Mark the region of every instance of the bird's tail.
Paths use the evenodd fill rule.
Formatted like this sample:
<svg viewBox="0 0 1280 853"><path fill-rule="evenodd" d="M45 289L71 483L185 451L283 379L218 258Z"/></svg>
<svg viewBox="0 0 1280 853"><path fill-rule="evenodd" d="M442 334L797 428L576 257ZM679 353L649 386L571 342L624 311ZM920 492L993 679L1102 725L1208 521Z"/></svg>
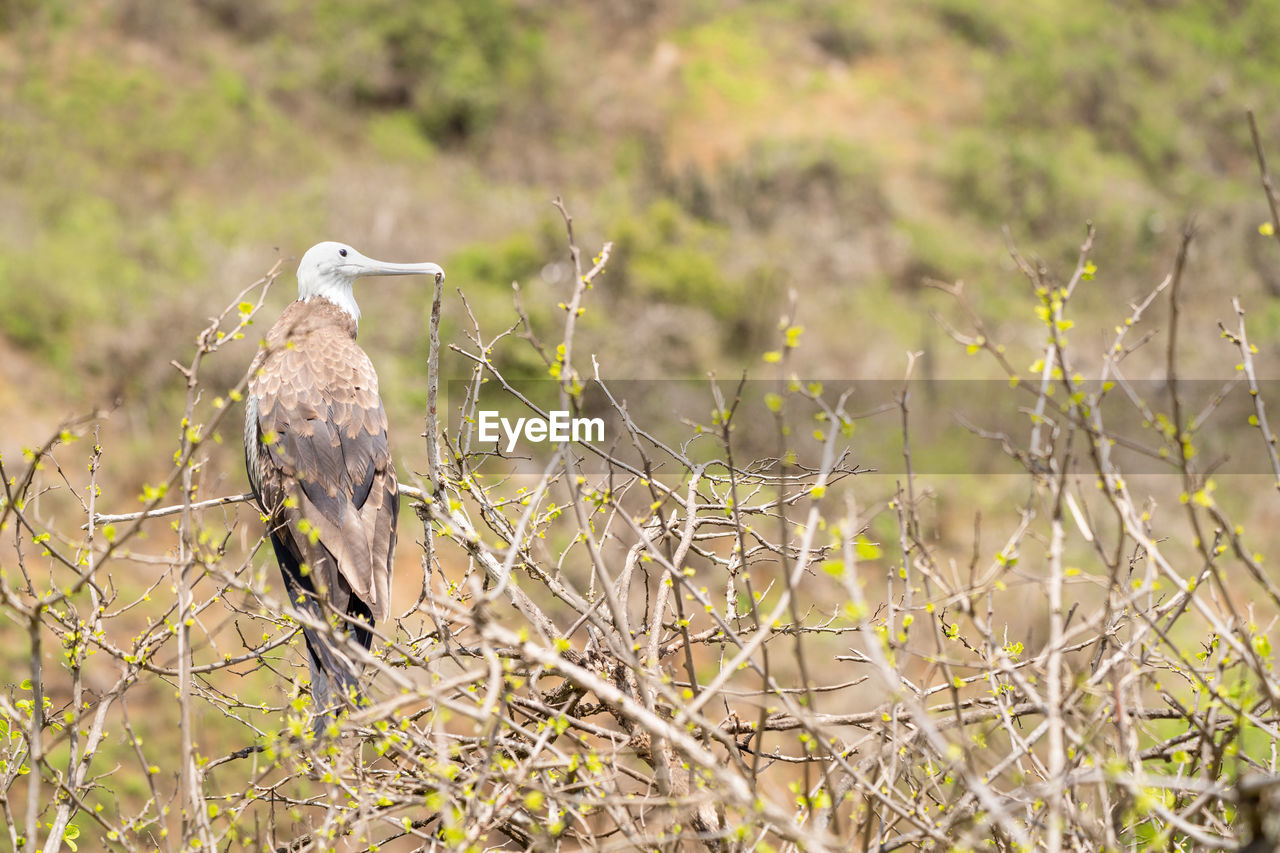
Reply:
<svg viewBox="0 0 1280 853"><path fill-rule="evenodd" d="M348 707L359 707L364 700L359 688L361 667L337 646L333 634L350 635L366 650L371 647L372 633L361 621L372 623L372 615L363 604L353 597L351 603L355 618L350 623L339 626L331 633L304 625L303 630L311 673L314 718L313 731L318 735L332 722L337 712ZM323 604L316 597L308 576L301 571L299 558L281 538L273 535L272 540L289 595L294 605L318 622L328 622ZM322 558L333 559L326 551Z"/></svg>
<svg viewBox="0 0 1280 853"><path fill-rule="evenodd" d="M355 664L333 647L331 639L321 632L309 627L303 627L304 636L307 647L311 674L313 709L316 714L312 730L317 734L323 731L334 718L336 712L353 705L357 707L364 701L359 686L359 673Z"/></svg>

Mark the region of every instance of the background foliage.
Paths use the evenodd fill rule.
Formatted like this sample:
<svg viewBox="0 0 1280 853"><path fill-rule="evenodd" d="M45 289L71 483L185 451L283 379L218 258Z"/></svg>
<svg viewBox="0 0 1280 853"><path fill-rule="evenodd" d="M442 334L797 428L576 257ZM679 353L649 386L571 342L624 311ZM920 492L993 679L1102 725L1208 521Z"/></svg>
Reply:
<svg viewBox="0 0 1280 853"><path fill-rule="evenodd" d="M72 413L104 408L102 480L128 496L165 476L186 384L170 365L215 312L280 259L291 262L317 239L344 239L376 258L440 261L490 330L514 323L510 284L518 280L533 329L554 337L571 274L552 197L563 194L577 217L584 247L615 241L615 256L580 324L578 344L618 378L734 374L774 346L790 290L797 292L805 344L790 357L801 375L900 377L908 350L922 351L917 376L989 376L978 360L957 359L930 313L962 325L964 314L924 283L965 281L965 293L1020 369L1035 360L1045 338L1001 233L1054 269L1072 269L1087 219L1096 225L1096 278L1074 296L1075 336L1097 340L1170 269L1184 218L1194 214L1199 230L1186 266L1180 360L1185 375L1218 376L1225 362L1215 319L1233 320L1230 297L1243 297L1263 374L1280 354L1280 244L1258 232L1268 218L1242 110L1255 109L1264 141L1280 141L1279 2L929 0L701 2L456 2L370 3L226 0L157 4L136 0L0 0L0 455L12 461ZM429 293L398 283L368 282L361 291L365 345L375 357L405 469L426 467L412 439L420 432ZM991 482L966 484L961 498L939 490L928 516L941 547L965 550L973 505L994 512L1008 506L1008 490ZM1275 529L1274 496L1248 484L1219 494L1248 531ZM223 446L208 446L209 492L243 490L235 428ZM232 388L252 355L254 333L205 367L209 382ZM545 365L527 348L505 348L498 355L507 376L545 376ZM444 340L460 343L468 326L461 301L446 293ZM273 317L292 294L288 282L273 291L263 317ZM1155 374L1165 357L1154 348L1133 358ZM147 780L124 776L122 790L144 799ZM18 639L4 646L15 668L26 652ZM1036 604L1010 622L1032 631ZM406 551L401 577L412 577L419 557ZM1157 327L1167 320L1163 301L1147 314ZM142 594L150 578L121 579Z"/></svg>

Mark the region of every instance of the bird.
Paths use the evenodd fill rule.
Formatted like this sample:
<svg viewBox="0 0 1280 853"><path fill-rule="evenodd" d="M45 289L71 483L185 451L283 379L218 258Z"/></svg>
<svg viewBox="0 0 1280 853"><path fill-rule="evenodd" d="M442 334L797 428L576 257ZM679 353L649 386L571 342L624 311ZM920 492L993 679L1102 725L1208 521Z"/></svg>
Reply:
<svg viewBox="0 0 1280 853"><path fill-rule="evenodd" d="M359 681L362 669L335 639L339 634L352 637L365 651L371 647L373 623L388 619L399 500L399 491L388 440L387 419L372 361L356 342L360 312L352 290L357 277L427 274L442 282L445 272L435 263L389 263L368 258L345 243L326 241L313 246L301 258L297 273L298 299L287 307L267 335L249 371L244 430L245 461L252 492L263 515L290 602L313 620L331 624L333 632L302 624L311 678L315 732L323 730L339 710L362 702Z"/></svg>

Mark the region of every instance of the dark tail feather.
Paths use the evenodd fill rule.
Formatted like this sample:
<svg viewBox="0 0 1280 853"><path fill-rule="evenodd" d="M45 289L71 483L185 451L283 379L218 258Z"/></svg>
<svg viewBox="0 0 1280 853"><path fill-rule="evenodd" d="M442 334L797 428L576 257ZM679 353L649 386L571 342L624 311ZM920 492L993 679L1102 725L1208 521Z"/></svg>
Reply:
<svg viewBox="0 0 1280 853"><path fill-rule="evenodd" d="M316 714L312 730L318 734L333 720L334 713L354 703L357 707L364 700L359 689L359 676L354 670L353 665L336 651L324 635L310 628L303 627L311 673L313 703Z"/></svg>
<svg viewBox="0 0 1280 853"><path fill-rule="evenodd" d="M303 625L311 674L313 705L316 714L312 730L319 735L333 719L335 712L352 705L358 706L364 701L359 686L360 667L338 651L324 632ZM292 604L317 621L326 621L324 610L314 594L314 589L309 579L300 572L300 560L278 535L272 535L272 542ZM357 621L345 627L365 650L371 647L372 632ZM357 619L372 623L372 614L365 605L353 596L350 608Z"/></svg>

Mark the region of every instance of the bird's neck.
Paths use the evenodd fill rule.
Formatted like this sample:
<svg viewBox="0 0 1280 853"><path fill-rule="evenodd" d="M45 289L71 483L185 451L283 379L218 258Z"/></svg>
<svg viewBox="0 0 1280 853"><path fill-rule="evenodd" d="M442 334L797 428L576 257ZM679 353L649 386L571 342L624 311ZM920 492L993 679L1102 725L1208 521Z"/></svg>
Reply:
<svg viewBox="0 0 1280 853"><path fill-rule="evenodd" d="M316 299L323 299L333 304L350 316L357 327L360 316L360 311L353 294L352 283L349 279L336 276L321 276L299 284L299 300L306 302L311 302Z"/></svg>

